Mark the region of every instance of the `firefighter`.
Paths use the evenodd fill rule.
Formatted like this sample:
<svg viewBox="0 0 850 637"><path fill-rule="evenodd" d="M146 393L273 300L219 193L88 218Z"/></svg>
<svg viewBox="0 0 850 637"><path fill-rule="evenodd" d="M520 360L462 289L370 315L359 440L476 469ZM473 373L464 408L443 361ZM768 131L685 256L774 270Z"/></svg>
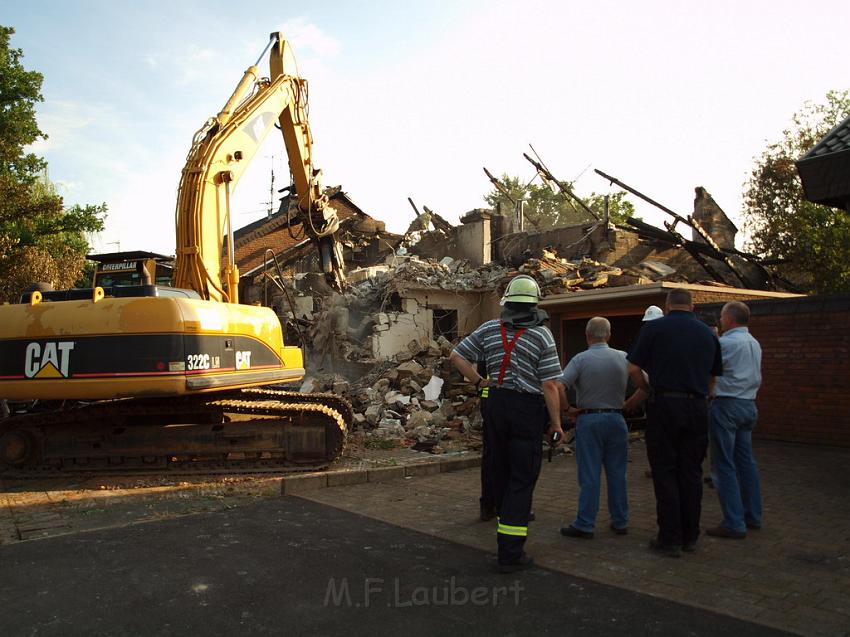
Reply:
<svg viewBox="0 0 850 637"><path fill-rule="evenodd" d="M478 390L488 386L486 435L491 461L494 499L498 515L497 538L499 571L509 573L530 567L534 560L523 551L531 512L533 490L541 467L543 437L549 423L548 434L563 437L558 385L561 369L551 331L541 323L548 317L537 306L541 294L536 281L528 275L519 275L510 281L501 300L502 309L501 318L485 322L457 345L450 356L452 363ZM486 364L487 379L478 373L474 364L480 360Z"/></svg>

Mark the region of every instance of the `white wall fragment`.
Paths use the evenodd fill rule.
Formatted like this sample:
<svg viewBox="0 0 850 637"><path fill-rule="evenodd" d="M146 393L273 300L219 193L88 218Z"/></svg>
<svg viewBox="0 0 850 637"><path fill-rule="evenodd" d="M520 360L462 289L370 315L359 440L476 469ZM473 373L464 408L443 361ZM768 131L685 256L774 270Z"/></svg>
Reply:
<svg viewBox="0 0 850 637"><path fill-rule="evenodd" d="M444 383L443 379L436 376L432 376L428 383L423 388L426 400L435 401L439 399L441 393L441 389Z"/></svg>

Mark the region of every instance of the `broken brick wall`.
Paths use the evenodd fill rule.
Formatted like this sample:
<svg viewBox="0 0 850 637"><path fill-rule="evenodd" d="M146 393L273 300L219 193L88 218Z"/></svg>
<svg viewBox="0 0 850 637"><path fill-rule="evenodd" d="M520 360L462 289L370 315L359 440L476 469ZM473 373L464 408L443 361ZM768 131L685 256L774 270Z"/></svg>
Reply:
<svg viewBox="0 0 850 637"><path fill-rule="evenodd" d="M371 336L371 355L377 360L386 360L407 349L411 341L428 341L441 335L451 340L467 335L482 323L498 315L498 298L494 293L486 291L460 291L422 288L408 288L398 291L401 298L401 311L389 311L379 314Z"/></svg>
<svg viewBox="0 0 850 637"><path fill-rule="evenodd" d="M762 369L763 381L758 397L759 421L754 435L763 438L804 443L834 445L850 447L850 322L850 294L787 299L747 301L751 310L750 331L763 347ZM700 307L701 316L708 311L718 316L722 305Z"/></svg>
<svg viewBox="0 0 850 637"><path fill-rule="evenodd" d="M616 240L616 232L599 225L590 233L592 225L565 226L539 231L517 233L494 238L494 242L499 242L499 252L504 262L513 265L519 265L527 259L529 254L540 255L544 248L551 248L561 257L571 259L585 256L602 261L607 261L608 255Z"/></svg>
<svg viewBox="0 0 850 637"><path fill-rule="evenodd" d="M234 231L237 266L243 275L263 264L267 258L265 249L272 249L275 253L280 254L306 239L306 235L300 224L295 224L293 228L288 227L288 216L284 209ZM341 222L354 217L359 225L366 215L343 194L332 198L332 204ZM378 226L367 226L367 230L373 235L379 231ZM375 222L380 224L380 231L383 232L383 222Z"/></svg>
<svg viewBox="0 0 850 637"><path fill-rule="evenodd" d="M618 229L617 240L607 262L617 267L624 268L637 267L643 262L648 260L660 262L673 268L677 275L691 282L702 281L712 279L706 271L688 252L679 247L642 240L638 234L630 231ZM719 270L726 268L713 259L708 259L713 267ZM740 282L729 280L729 284L740 284Z"/></svg>
<svg viewBox="0 0 850 637"><path fill-rule="evenodd" d="M373 333L371 337L371 356L377 360L388 360L403 351L407 351L410 341L426 342L431 339L432 332L433 312L424 306L411 312L388 312L379 314L377 323L373 328Z"/></svg>
<svg viewBox="0 0 850 637"><path fill-rule="evenodd" d="M454 244L453 249L446 254L454 258L467 260L474 268L488 263L492 260L490 210L476 209L468 213L461 218L462 225L455 228L452 240Z"/></svg>
<svg viewBox="0 0 850 637"><path fill-rule="evenodd" d="M447 236L441 231L428 232L415 244L411 248L411 253L415 254L424 258L438 260L447 256L459 260L467 260L474 268L490 263L493 259L491 231L491 211L484 209L476 209L464 215L461 219L462 224L453 228L451 235Z"/></svg>
<svg viewBox="0 0 850 637"><path fill-rule="evenodd" d="M606 260L608 264L625 269L639 267L641 263L648 260L661 262L673 268L678 276L692 282L711 280L711 275L685 250L680 247L661 242L655 242L642 239L637 233L618 228L615 241L612 242L612 251ZM728 285L753 289L772 289L763 271L755 264L733 255L731 260L747 279L748 285L738 279L723 262L709 257L704 257L709 265L722 276Z"/></svg>

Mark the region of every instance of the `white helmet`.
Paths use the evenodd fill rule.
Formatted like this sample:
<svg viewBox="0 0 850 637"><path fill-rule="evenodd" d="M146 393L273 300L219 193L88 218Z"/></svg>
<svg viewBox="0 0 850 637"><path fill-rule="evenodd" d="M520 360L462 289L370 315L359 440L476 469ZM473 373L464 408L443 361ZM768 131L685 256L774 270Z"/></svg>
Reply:
<svg viewBox="0 0 850 637"><path fill-rule="evenodd" d="M662 309L659 307L654 305L650 305L646 310L642 322L651 321L660 318L664 316Z"/></svg>

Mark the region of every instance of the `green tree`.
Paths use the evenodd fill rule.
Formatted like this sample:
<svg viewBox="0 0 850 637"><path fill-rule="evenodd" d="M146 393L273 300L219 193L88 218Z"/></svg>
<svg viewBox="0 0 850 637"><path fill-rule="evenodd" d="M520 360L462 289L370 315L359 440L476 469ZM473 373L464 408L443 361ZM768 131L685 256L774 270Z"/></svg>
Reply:
<svg viewBox="0 0 850 637"><path fill-rule="evenodd" d="M820 293L850 291L850 213L806 201L795 163L834 127L850 114L850 91L828 91L825 103L816 104L809 102L791 118L791 126L782 132L781 140L769 144L755 164L744 190L744 225L749 234L748 249L763 257L790 260L779 268L782 274L805 290Z"/></svg>
<svg viewBox="0 0 850 637"><path fill-rule="evenodd" d="M635 211L633 204L626 199L627 192L619 191L608 196L608 210L610 222L616 224L625 224L628 219L632 218L639 219L634 213ZM605 203L605 195L593 193L584 202L601 218L603 218Z"/></svg>
<svg viewBox="0 0 850 637"><path fill-rule="evenodd" d="M593 221L592 216L579 204L547 184L526 183L518 177L503 174L499 180L514 201L526 201L526 217L532 225L540 229L571 225L577 225ZM626 193L619 192L609 196L609 217L613 223L623 223L628 218L634 216L634 207L625 198ZM503 211L512 210L514 206L505 194L495 187L483 197L489 207L495 209L500 206ZM584 199L585 204L602 219L604 208L604 196L593 192L590 197ZM569 182L561 182L562 186L573 192L573 185Z"/></svg>
<svg viewBox="0 0 850 637"><path fill-rule="evenodd" d="M9 47L14 28L0 26L0 300L14 301L27 285L35 281L46 281L58 288L71 287L80 276L89 246L86 234L102 230L106 204L64 207L62 198L46 177L46 162L34 154L26 151L26 147L47 136L38 128L35 113L35 104L44 100L41 93L43 77L39 72L25 70L21 61L23 52Z"/></svg>

